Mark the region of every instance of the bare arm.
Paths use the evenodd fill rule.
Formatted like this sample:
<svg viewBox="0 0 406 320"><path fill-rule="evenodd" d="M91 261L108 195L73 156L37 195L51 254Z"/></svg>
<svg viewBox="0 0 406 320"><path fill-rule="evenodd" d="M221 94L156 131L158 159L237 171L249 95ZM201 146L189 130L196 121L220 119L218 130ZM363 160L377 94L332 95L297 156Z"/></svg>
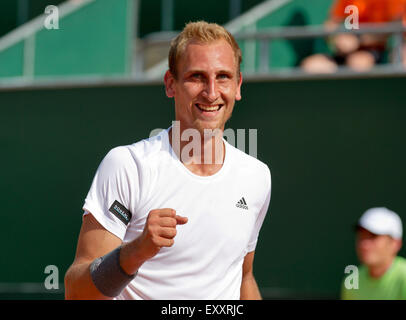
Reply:
<svg viewBox="0 0 406 320"><path fill-rule="evenodd" d="M257 284L255 278L253 274L253 264L255 251L251 251L245 256L243 264L241 289L240 290L240 300L262 300L262 298Z"/></svg>
<svg viewBox="0 0 406 320"><path fill-rule="evenodd" d="M104 255L118 247L122 243L120 239L108 231L102 226L97 221L91 214L84 216L82 225L79 236L75 258L73 263L68 270L65 276L65 299L112 299L102 295L94 285L91 278L89 268L94 259Z"/></svg>
<svg viewBox="0 0 406 320"><path fill-rule="evenodd" d="M95 259L105 255L120 246L123 242L119 238L108 231L90 214L83 217L83 222L79 236L76 254L74 261L68 270L65 276L65 299L112 299L101 294L94 284L90 274L90 266ZM134 274L144 262L157 254L161 247L169 247L173 245L176 232L176 225L187 223L187 218L177 216L175 210L171 209L157 209L150 212L143 232L141 236L133 241L129 242L122 246L120 253L120 265L125 272L129 275Z"/></svg>

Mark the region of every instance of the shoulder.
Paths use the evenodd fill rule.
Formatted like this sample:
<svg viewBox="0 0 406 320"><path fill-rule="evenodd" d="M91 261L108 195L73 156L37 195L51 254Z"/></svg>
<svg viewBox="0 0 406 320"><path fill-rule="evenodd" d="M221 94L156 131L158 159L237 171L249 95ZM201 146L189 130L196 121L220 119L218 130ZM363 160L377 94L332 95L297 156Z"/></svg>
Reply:
<svg viewBox="0 0 406 320"><path fill-rule="evenodd" d="M400 276L401 274L402 276L406 281L406 259L400 256L397 256L395 259L396 267L397 270Z"/></svg>
<svg viewBox="0 0 406 320"><path fill-rule="evenodd" d="M393 271L391 272L390 281L396 285L399 291L397 294L398 294L395 299L399 299L403 300L406 299L406 259L400 256L396 256L393 265Z"/></svg>
<svg viewBox="0 0 406 320"><path fill-rule="evenodd" d="M163 148L163 141L162 132L159 135L145 139L141 140L130 145L117 146L109 151L106 155L103 162L107 162L107 164L111 166L118 167L138 166L143 163L147 163L151 158L157 157Z"/></svg>
<svg viewBox="0 0 406 320"><path fill-rule="evenodd" d="M261 181L265 182L270 185L271 183L271 173L270 169L267 164L256 158L242 151L228 143L227 143L232 155L231 157L232 165L237 166L239 171L245 172L251 177L257 181Z"/></svg>
<svg viewBox="0 0 406 320"><path fill-rule="evenodd" d="M108 151L108 152L105 157L104 156L103 162L108 164L109 165L115 166L122 165L131 160L131 154L129 149L128 146L117 146Z"/></svg>
<svg viewBox="0 0 406 320"><path fill-rule="evenodd" d="M406 267L406 258L399 256L398 255L395 259L397 263L403 266L404 267Z"/></svg>
<svg viewBox="0 0 406 320"><path fill-rule="evenodd" d="M152 137L147 138L128 146L128 148L132 156L138 161L147 160L147 162L152 161L155 157L155 159L159 159L163 154L163 153L167 154L168 152L167 131L163 129L160 133Z"/></svg>

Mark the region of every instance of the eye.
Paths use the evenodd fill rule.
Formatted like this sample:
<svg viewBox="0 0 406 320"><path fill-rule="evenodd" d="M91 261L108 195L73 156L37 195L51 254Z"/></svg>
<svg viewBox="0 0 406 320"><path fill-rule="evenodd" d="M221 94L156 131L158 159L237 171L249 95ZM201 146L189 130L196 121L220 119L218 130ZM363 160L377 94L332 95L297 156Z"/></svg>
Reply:
<svg viewBox="0 0 406 320"><path fill-rule="evenodd" d="M218 79L224 79L222 80L226 79L229 79L230 77L230 75L226 73L222 73L218 75Z"/></svg>
<svg viewBox="0 0 406 320"><path fill-rule="evenodd" d="M197 79L201 79L203 77L201 73L193 73L192 75L191 73L191 78Z"/></svg>

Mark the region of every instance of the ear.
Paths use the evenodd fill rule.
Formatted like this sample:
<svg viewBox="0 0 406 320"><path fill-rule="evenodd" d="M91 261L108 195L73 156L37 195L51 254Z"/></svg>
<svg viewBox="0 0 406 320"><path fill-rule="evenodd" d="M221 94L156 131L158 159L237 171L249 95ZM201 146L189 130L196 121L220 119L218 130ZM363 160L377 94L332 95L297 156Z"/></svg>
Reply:
<svg viewBox="0 0 406 320"><path fill-rule="evenodd" d="M235 99L236 100L238 101L242 99L241 92L242 81L243 81L242 77L242 73L240 71L239 76L238 83Z"/></svg>
<svg viewBox="0 0 406 320"><path fill-rule="evenodd" d="M169 70L167 70L164 76L165 89L167 97L171 98L175 96L175 88L174 83L175 85L175 79Z"/></svg>
<svg viewBox="0 0 406 320"><path fill-rule="evenodd" d="M396 239L395 242L395 246L396 254L399 252L402 246L402 240L400 239Z"/></svg>

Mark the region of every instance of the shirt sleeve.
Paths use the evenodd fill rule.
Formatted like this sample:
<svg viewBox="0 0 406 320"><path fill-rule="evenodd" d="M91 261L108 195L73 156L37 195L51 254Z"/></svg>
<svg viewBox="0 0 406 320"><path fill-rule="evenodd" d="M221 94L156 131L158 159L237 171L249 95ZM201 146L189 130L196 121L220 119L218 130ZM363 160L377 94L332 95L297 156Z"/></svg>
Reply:
<svg viewBox="0 0 406 320"><path fill-rule="evenodd" d="M135 160L127 147L122 146L113 149L104 157L97 170L83 206L84 215L91 213L100 224L107 230L123 240L128 226L131 220L133 212L130 212L135 208L138 197L139 183L137 166Z"/></svg>
<svg viewBox="0 0 406 320"><path fill-rule="evenodd" d="M259 233L266 215L269 206L271 194L271 176L269 168L266 166L267 171L266 175L267 177L266 182L267 180L266 188L265 186L266 194L265 199L262 207L257 217L251 237L249 243L247 247L247 252L251 252L255 250L259 235Z"/></svg>

